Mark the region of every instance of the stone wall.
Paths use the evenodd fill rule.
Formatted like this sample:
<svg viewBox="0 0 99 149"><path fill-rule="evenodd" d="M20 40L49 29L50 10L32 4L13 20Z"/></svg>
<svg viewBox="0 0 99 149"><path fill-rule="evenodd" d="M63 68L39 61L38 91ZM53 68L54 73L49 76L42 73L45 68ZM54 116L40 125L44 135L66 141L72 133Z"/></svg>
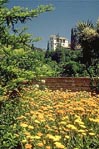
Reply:
<svg viewBox="0 0 99 149"><path fill-rule="evenodd" d="M61 89L65 90L78 91L91 91L90 86L91 79L89 78L83 78L85 77L79 78L66 77L58 78L60 77L56 78L53 77L54 78L50 77L52 78L45 78L44 81L45 79L45 84L49 89L56 90Z"/></svg>

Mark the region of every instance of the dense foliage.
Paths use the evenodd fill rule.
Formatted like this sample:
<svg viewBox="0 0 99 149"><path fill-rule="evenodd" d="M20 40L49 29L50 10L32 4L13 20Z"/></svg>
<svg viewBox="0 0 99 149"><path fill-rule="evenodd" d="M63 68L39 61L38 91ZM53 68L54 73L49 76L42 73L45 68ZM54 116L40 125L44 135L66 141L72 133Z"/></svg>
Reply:
<svg viewBox="0 0 99 149"><path fill-rule="evenodd" d="M77 31L78 41L82 48L83 58L83 62L86 66L86 70L87 69L91 66L93 66L97 72L98 70L99 72L99 19L98 19L95 25L91 22L90 21L84 22L79 22L77 25ZM91 77L91 74L90 75Z"/></svg>
<svg viewBox="0 0 99 149"><path fill-rule="evenodd" d="M53 76L55 75L55 71L51 68L54 67L55 64L51 62L49 63L53 66L48 65L45 61L44 59L44 55L45 55L43 51L33 50L33 51L30 49L26 50L22 49L24 48L16 49L13 50L9 48L11 47L9 47L4 49L6 50L2 52L4 55L1 59L2 59L0 63L1 63L0 69L1 83L2 87L4 87L6 89L10 89L17 88L20 83L25 81L30 81L35 78L36 79L37 79L43 76ZM7 51L7 56L5 56L5 51L6 53Z"/></svg>
<svg viewBox="0 0 99 149"><path fill-rule="evenodd" d="M75 50L67 49L60 47L62 48L57 48L55 51L51 50L52 51L47 50L45 56L48 59L46 60L50 59L50 61L55 61L57 63L59 70L58 76L61 76L64 77L62 76L73 77L71 76L76 77L81 77L85 76L92 77L99 76L99 70L98 66L99 67L98 63L96 64L87 66L85 62L84 64L83 57L83 49ZM97 60L98 62L98 59Z"/></svg>
<svg viewBox="0 0 99 149"><path fill-rule="evenodd" d="M7 0L0 0L0 93L1 95L6 93L7 91L7 94L9 90L18 89L20 88L20 83L28 80L28 81L39 76L47 75L49 76L54 73L53 72L50 66L46 66L48 65L44 63L42 59L44 54L39 51L33 51L33 46L32 46L34 41L38 41L39 39L40 38L32 39L32 37L30 34L26 33L26 28L19 28L21 29L16 28L16 24L20 22L20 23L24 23L33 18L36 17L42 13L48 11L50 11L54 8L50 5L44 5L46 6L41 5L34 9L29 10L28 8L23 8L18 6L14 6L14 7L10 9L6 7L5 2L6 4ZM42 72L41 70L42 67Z"/></svg>

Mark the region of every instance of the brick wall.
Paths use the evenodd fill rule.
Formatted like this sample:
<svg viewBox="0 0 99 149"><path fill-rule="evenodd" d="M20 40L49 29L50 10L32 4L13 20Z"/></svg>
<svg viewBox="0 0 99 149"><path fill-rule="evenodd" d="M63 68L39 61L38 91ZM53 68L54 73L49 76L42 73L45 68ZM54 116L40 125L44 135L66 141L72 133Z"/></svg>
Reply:
<svg viewBox="0 0 99 149"><path fill-rule="evenodd" d="M44 78L45 82L45 85L50 89L54 90L61 89L65 90L68 89L66 90L77 91L91 91L90 86L90 82L91 82L90 78L83 78L85 77L79 78L65 77L56 78L52 77L54 78L50 77L52 78Z"/></svg>

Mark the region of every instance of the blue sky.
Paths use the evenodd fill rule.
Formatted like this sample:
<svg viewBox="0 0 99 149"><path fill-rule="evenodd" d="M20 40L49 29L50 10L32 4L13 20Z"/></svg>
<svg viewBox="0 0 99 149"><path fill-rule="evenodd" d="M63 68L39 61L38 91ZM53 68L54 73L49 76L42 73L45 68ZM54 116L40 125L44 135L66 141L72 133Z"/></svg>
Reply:
<svg viewBox="0 0 99 149"><path fill-rule="evenodd" d="M95 24L99 16L99 0L9 0L8 7L18 6L27 7L31 9L36 7L41 4L41 5L44 4L44 5L49 4L54 4L52 5L56 8L55 9L54 11L44 13L39 16L40 17L35 18L24 25L24 26L28 26L28 32L32 34L35 37L42 37L42 40L34 44L37 47L46 49L48 40L49 40L49 36L53 34L58 34L58 32L60 36L64 36L70 41L71 32L71 28L76 26L75 25L80 21L84 21L91 20Z"/></svg>

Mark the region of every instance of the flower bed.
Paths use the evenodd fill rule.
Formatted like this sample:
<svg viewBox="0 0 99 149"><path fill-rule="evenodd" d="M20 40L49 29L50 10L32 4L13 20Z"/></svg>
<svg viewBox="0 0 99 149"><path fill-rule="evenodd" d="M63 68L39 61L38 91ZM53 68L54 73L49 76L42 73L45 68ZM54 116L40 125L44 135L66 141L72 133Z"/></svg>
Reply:
<svg viewBox="0 0 99 149"><path fill-rule="evenodd" d="M80 92L75 92L58 90L54 91L46 89L44 90L40 90L37 88L33 88L31 85L30 87L24 88L24 92L20 94L22 95L20 99L15 99L8 101L7 99L1 106L1 116L2 122L0 126L1 128L1 133L2 137L0 143L1 149L9 149L7 148L16 149L58 149L91 149L99 148L99 97L91 96L91 93L86 91Z"/></svg>

